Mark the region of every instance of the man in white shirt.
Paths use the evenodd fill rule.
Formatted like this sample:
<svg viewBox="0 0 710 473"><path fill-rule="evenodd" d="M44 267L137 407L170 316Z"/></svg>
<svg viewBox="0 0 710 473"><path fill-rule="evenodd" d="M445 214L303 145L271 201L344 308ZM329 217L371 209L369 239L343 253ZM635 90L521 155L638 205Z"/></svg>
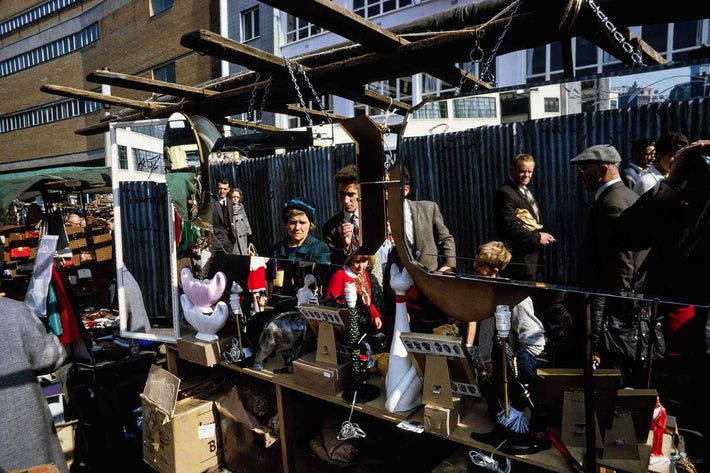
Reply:
<svg viewBox="0 0 710 473"><path fill-rule="evenodd" d="M631 150L631 159L628 167L622 170L621 175L623 181L629 188L633 189L636 184L644 173L654 164L656 154L654 142L650 139L644 138L633 142Z"/></svg>
<svg viewBox="0 0 710 473"><path fill-rule="evenodd" d="M331 264L344 264L349 256L355 252L359 245L359 190L357 169L356 165L347 165L335 174L335 182L341 210L326 221L323 228L323 239L328 245L331 251Z"/></svg>
<svg viewBox="0 0 710 473"><path fill-rule="evenodd" d="M654 187L658 181L667 176L669 172L676 152L682 148L688 145L688 139L682 133L676 132L666 132L656 140L656 163L646 172L641 177L633 189L636 194L641 195Z"/></svg>

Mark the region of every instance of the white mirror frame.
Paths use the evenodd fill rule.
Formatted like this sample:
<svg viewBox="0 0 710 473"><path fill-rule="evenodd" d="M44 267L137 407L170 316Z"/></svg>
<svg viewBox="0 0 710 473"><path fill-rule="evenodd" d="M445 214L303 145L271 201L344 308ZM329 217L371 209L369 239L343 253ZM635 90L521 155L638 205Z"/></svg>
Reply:
<svg viewBox="0 0 710 473"><path fill-rule="evenodd" d="M128 315L126 307L126 297L123 276L123 256L120 193L120 182L149 180L160 183L165 183L164 175L131 170L129 165L129 170L120 170L118 164L118 145L126 145L130 156L130 149L135 146L162 155L163 151L162 139L148 137L144 135L130 132L130 127L163 125L168 121L165 119L109 123L110 142L106 148L107 160L111 165L114 208L114 237L117 285L117 296L119 312L120 333L122 337L170 343L176 343L180 335L180 319L176 252L174 222L174 208L172 203L168 201L168 233L170 253L171 291L172 314L174 333L172 337L158 334L133 332L128 330Z"/></svg>

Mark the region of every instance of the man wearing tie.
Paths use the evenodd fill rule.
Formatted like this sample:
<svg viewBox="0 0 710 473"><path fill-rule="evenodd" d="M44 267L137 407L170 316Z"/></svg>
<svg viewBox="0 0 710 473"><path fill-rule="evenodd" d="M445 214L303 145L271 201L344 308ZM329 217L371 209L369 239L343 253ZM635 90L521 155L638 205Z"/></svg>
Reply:
<svg viewBox="0 0 710 473"><path fill-rule="evenodd" d="M543 263L542 252L542 247L556 240L550 233L540 231L543 227L538 205L527 186L530 182L535 168L535 162L532 156L528 154L519 154L512 160L510 170L510 177L506 183L497 190L494 196L494 214L498 239L503 240L512 253L512 261L501 275L511 279L533 281L537 280L537 272L539 265Z"/></svg>
<svg viewBox="0 0 710 473"><path fill-rule="evenodd" d="M223 251L231 254L235 240L232 226L233 204L231 198L228 198L230 188L230 184L228 180L224 178L218 181L217 188L217 199L213 199L212 204L213 226L213 231L216 239L219 244L215 251Z"/></svg>
<svg viewBox="0 0 710 473"><path fill-rule="evenodd" d="M331 263L340 265L345 263L349 256L353 254L359 246L359 196L357 168L355 165L348 165L341 169L335 176L338 199L341 210L330 218L323 226L323 238L331 250Z"/></svg>

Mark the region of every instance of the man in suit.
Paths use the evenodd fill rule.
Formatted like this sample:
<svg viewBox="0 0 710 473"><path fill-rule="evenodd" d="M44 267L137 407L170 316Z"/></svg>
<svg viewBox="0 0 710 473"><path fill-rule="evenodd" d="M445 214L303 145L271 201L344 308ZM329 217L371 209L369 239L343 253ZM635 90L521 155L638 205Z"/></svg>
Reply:
<svg viewBox="0 0 710 473"><path fill-rule="evenodd" d="M584 288L614 291L628 289L641 260L639 253L621 248L619 229L619 219L622 212L634 204L638 196L621 181L619 170L621 158L617 150L611 145L597 145L588 148L571 160L572 164L577 165L579 177L584 189L594 193L594 201L584 237L580 249L580 283ZM605 317L634 317L629 311L624 309L624 300L594 295L591 300L591 331L593 359L607 367L616 367L622 369L622 383L626 385L633 384L634 361L619 354L604 351L600 342ZM628 330L633 329L633 321L624 320L624 324L614 324L619 330L618 337L625 337L629 335ZM636 369L636 375L641 374Z"/></svg>
<svg viewBox="0 0 710 473"><path fill-rule="evenodd" d="M233 245L235 241L232 224L233 206L232 200L228 196L230 188L230 184L227 179L223 178L218 181L217 188L217 199L213 199L212 203L213 231L216 239L219 244L215 251L223 250L226 253L231 253L233 249Z"/></svg>
<svg viewBox="0 0 710 473"><path fill-rule="evenodd" d="M512 260L501 276L519 280L536 281L538 265L542 263L541 247L555 241L554 237L549 233L541 231L542 227L539 206L527 186L530 182L535 168L535 162L532 156L528 154L518 154L511 163L510 177L506 183L497 190L494 196L494 213L498 238L503 241L512 253Z"/></svg>
<svg viewBox="0 0 710 473"><path fill-rule="evenodd" d="M404 234L406 243L409 247L415 259L430 271L453 272L456 266L456 254L454 237L450 233L444 222L443 218L437 203L430 201L414 201L407 198L411 189L409 171L405 167L403 171L405 200L403 209L404 219Z"/></svg>
<svg viewBox="0 0 710 473"><path fill-rule="evenodd" d="M331 251L331 263L341 265L345 263L349 256L355 252L359 244L359 193L357 167L349 164L336 173L335 177L338 199L341 209L326 221L323 228L323 239L328 245Z"/></svg>

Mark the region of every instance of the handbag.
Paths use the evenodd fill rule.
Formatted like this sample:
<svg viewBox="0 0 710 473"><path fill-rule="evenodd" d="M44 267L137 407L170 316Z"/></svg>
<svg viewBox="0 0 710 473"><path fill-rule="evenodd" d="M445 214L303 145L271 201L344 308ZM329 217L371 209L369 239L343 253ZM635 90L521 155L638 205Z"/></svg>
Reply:
<svg viewBox="0 0 710 473"><path fill-rule="evenodd" d="M10 250L10 256L12 259L25 258L29 258L30 256L30 248L26 246L20 246L22 247L18 247L12 248Z"/></svg>
<svg viewBox="0 0 710 473"><path fill-rule="evenodd" d="M605 352L610 353L619 357L637 361L645 361L648 350L648 340L653 339L653 359L662 358L665 354L665 341L661 321L656 319L653 327L651 327L650 308L650 302L633 299L616 299L607 298L604 310L600 335L599 345Z"/></svg>

